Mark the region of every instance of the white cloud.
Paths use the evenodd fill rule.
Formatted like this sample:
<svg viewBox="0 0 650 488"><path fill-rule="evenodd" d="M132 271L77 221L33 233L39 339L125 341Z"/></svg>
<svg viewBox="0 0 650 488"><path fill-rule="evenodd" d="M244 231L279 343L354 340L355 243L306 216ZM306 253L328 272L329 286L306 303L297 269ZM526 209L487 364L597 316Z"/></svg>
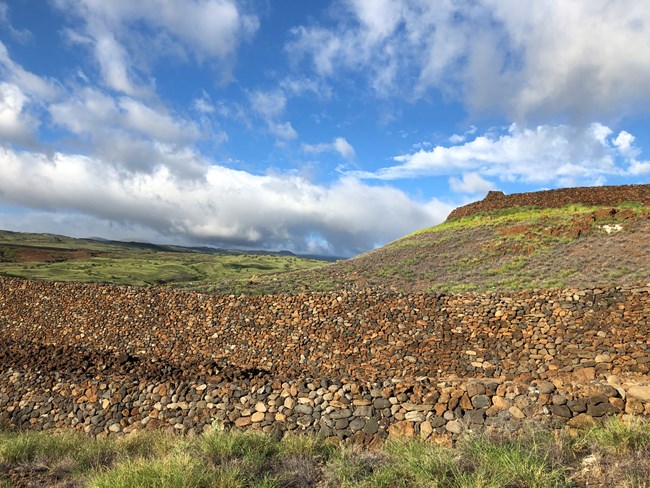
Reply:
<svg viewBox="0 0 650 488"><path fill-rule="evenodd" d="M5 45L0 40L0 73L4 76L5 80L17 85L23 92L37 98L47 100L54 98L58 92L58 88L54 83L44 79L26 70L12 60Z"/></svg>
<svg viewBox="0 0 650 488"><path fill-rule="evenodd" d="M484 193L494 188L494 184L491 182L482 178L478 173L464 173L461 179L452 176L449 180L451 190L456 193L466 193L470 194L475 193Z"/></svg>
<svg viewBox="0 0 650 488"><path fill-rule="evenodd" d="M613 145L617 147L618 151L625 156L629 158L633 158L639 155L639 149L633 146L635 140L634 136L626 131L621 131L616 138L612 141Z"/></svg>
<svg viewBox="0 0 650 488"><path fill-rule="evenodd" d="M235 0L142 0L135 2L128 0L112 0L108 2L92 0L55 0L55 4L64 11L82 18L84 25L81 32L75 29L67 29L67 38L85 44L89 42L93 45L94 53L106 86L132 96L150 91L149 82L143 82L140 76L144 71L133 62L134 57L143 62L162 55L150 47L162 42L166 47L165 52L172 52L181 57L192 57L199 61L220 61L221 76L225 79L229 78L230 61L241 42L248 40L257 30L259 22L256 16L244 13ZM143 23L151 29L148 37L142 29L137 29L138 23Z"/></svg>
<svg viewBox="0 0 650 488"><path fill-rule="evenodd" d="M99 156L106 164L132 172L150 172L162 165L168 167L174 174L183 178L193 178L202 177L205 163L190 145L202 137L202 130L193 122L166 111L161 107L154 108L129 97L113 97L97 89L85 88L66 100L49 105L49 112L53 123L65 128L76 135L78 144L86 143L87 153Z"/></svg>
<svg viewBox="0 0 650 488"><path fill-rule="evenodd" d="M641 175L650 174L650 161L644 161L632 160L629 167L628 172L632 175L636 176Z"/></svg>
<svg viewBox="0 0 650 488"><path fill-rule="evenodd" d="M286 107L287 99L282 90L272 90L268 91L260 90L256 90L251 93L249 97L252 110L264 120L267 125L269 132L278 138L284 140L291 140L297 138L297 133L289 121L283 122L279 120L284 114Z"/></svg>
<svg viewBox="0 0 650 488"><path fill-rule="evenodd" d="M354 148L345 138L337 137L330 143L322 143L313 145L307 144L303 144L303 150L308 153L313 154L319 154L325 152L336 152L344 158L348 160L354 160L356 153Z"/></svg>
<svg viewBox="0 0 650 488"><path fill-rule="evenodd" d="M129 67L130 62L125 50L115 39L110 33L101 33L96 36L94 47L95 55L99 64L103 79L106 86L114 90L125 93L129 95L145 95L147 91L146 87L137 86L132 79L133 75Z"/></svg>
<svg viewBox="0 0 650 488"><path fill-rule="evenodd" d="M478 173L484 177L497 177L502 180L539 184L554 182L562 182L567 185L579 183L586 184L608 176L625 174L630 161L629 154L636 154L629 135L622 132L612 139L612 130L601 124L595 123L585 127L540 125L534 128L521 127L516 124L511 125L506 132L489 132L461 145L449 146L437 146L429 151L424 149L395 157L396 165L380 169L375 172L350 172L359 177L389 180L425 176L453 176L466 173ZM455 179L457 185L464 183Z"/></svg>
<svg viewBox="0 0 650 488"><path fill-rule="evenodd" d="M466 137L464 135L454 134L453 135L449 137L449 141L453 144L457 144L465 141Z"/></svg>
<svg viewBox="0 0 650 488"><path fill-rule="evenodd" d="M315 236L323 249L339 255L348 255L369 249L378 243L391 240L416 229L441 222L453 207L437 200L421 203L413 200L398 189L366 185L354 178L347 177L329 186L316 185L298 176L260 176L215 165L206 165L204 178L200 180L178 180L163 166L148 174L125 174L96 158L58 153L51 156L0 148L0 201L48 212L77 212L101 221L148 229L160 235L219 245L263 246L274 249L287 248L296 251L313 250Z"/></svg>
<svg viewBox="0 0 650 488"><path fill-rule="evenodd" d="M193 108L198 112L202 114L212 114L216 112L216 110L210 99L209 95L204 92L201 97L195 99L192 104Z"/></svg>
<svg viewBox="0 0 650 488"><path fill-rule="evenodd" d="M25 113L24 109L28 99L24 93L17 86L8 83L0 82L0 141L27 143L31 143L33 130L38 126L38 122L29 115Z"/></svg>
<svg viewBox="0 0 650 488"><path fill-rule="evenodd" d="M306 58L315 72L322 77L348 77L351 72L361 74L379 95L419 98L431 89L441 90L445 95L461 99L473 113L495 112L508 115L516 120L538 120L550 116L569 116L573 120L586 121L647 110L650 103L650 62L650 45L647 41L650 31L650 3L633 0L591 0L523 2L519 0L493 0L432 2L428 0L340 0L337 21L332 28L316 24L294 28L287 49L294 64Z"/></svg>

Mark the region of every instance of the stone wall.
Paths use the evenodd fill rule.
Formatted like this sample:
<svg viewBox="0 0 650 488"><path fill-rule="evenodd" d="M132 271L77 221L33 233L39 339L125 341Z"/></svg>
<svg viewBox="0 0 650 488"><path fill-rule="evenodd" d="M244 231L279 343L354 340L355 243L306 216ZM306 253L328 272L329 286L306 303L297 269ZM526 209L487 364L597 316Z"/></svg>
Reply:
<svg viewBox="0 0 650 488"><path fill-rule="evenodd" d="M381 289L341 292L252 297L212 295L163 289L53 283L0 279L0 426L11 428L77 428L94 435L122 435L135 430L163 428L181 432L200 432L215 422L227 427L260 429L277 432L304 430L369 444L389 434L433 436L456 435L467 427L517 428L523 422L584 425L612 414L650 415L650 288L544 291L478 295L400 294Z"/></svg>
<svg viewBox="0 0 650 488"><path fill-rule="evenodd" d="M480 212L519 207L559 208L571 204L580 204L594 206L613 206L628 202L636 202L646 205L650 205L650 184L643 185L632 185L589 187L571 188L507 195L499 191L490 191L484 199L458 208L451 212L448 218L450 220L468 216Z"/></svg>

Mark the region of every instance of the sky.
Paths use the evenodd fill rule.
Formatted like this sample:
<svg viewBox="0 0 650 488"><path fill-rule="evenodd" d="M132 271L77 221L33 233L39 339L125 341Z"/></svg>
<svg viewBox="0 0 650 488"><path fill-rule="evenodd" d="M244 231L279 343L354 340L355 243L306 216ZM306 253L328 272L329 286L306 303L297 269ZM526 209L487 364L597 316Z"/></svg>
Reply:
<svg viewBox="0 0 650 488"><path fill-rule="evenodd" d="M291 251L348 257L370 250L418 229L438 224L457 206L483 198L489 189L515 193L565 187L650 182L650 2L615 0L291 0L0 0L0 229L175 244Z"/></svg>

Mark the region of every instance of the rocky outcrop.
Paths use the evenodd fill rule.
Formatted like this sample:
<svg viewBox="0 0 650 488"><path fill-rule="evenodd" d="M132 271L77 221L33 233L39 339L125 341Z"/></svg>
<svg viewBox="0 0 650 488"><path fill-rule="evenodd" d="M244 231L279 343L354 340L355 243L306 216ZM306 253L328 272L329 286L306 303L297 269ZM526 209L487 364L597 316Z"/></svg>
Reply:
<svg viewBox="0 0 650 488"><path fill-rule="evenodd" d="M120 435L142 429L168 429L181 432L199 432L216 422L227 427L281 432L303 430L368 444L388 435L456 436L466 428L514 428L533 420L560 426L567 422L597 421L608 415L650 415L647 397L650 366L650 288L565 290L476 295L402 294L382 289L252 297L213 295L164 289L40 282L0 279L0 427L45 429L76 428L93 435Z"/></svg>
<svg viewBox="0 0 650 488"><path fill-rule="evenodd" d="M507 195L499 191L490 191L484 199L458 208L451 212L448 218L450 220L461 218L480 212L521 207L558 208L568 205L575 204L594 206L614 206L629 202L636 202L646 206L650 205L650 184L643 185L632 185L589 187L569 188Z"/></svg>

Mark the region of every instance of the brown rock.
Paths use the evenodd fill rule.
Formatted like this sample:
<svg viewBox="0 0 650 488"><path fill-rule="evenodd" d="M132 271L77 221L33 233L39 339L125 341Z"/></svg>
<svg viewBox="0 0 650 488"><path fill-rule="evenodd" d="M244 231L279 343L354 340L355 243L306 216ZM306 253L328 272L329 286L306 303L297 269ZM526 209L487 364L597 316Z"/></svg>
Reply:
<svg viewBox="0 0 650 488"><path fill-rule="evenodd" d="M650 385L636 385L627 389L627 395L628 395L644 403L650 403Z"/></svg>
<svg viewBox="0 0 650 488"><path fill-rule="evenodd" d="M594 418L587 414L582 413L572 418L567 421L567 425L574 428L581 429L587 429L592 427L596 425Z"/></svg>
<svg viewBox="0 0 650 488"><path fill-rule="evenodd" d="M413 437L415 434L414 423L409 421L399 421L389 426L388 429L389 435L395 437Z"/></svg>

